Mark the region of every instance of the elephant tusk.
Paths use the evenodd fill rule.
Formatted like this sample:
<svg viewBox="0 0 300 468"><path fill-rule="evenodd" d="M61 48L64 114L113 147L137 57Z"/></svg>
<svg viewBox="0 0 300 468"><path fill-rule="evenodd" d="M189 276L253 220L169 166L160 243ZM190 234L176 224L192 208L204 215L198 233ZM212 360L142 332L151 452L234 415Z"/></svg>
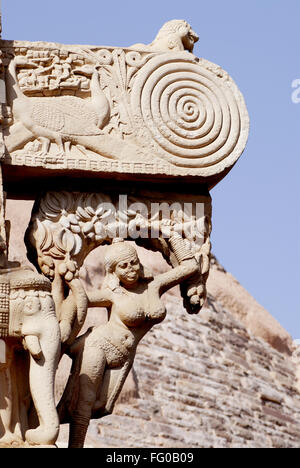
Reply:
<svg viewBox="0 0 300 468"><path fill-rule="evenodd" d="M38 337L34 335L28 335L24 337L25 344L31 355L36 359L40 359L42 356L42 351Z"/></svg>

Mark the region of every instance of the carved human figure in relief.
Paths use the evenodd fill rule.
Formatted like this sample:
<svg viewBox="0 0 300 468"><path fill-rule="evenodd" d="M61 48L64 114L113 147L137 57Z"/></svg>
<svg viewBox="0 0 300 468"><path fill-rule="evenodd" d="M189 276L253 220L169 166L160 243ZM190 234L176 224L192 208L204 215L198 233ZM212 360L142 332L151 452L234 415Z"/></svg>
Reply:
<svg viewBox="0 0 300 468"><path fill-rule="evenodd" d="M146 273L139 260L136 250L131 244L122 243L114 243L108 248L105 260L106 275L104 283L101 289L88 294L89 305L107 307L109 318L106 324L90 329L75 341L67 353L74 360L68 383L59 405L60 423L70 422L69 448L79 448L83 447L86 434L90 419L111 413L115 402L121 390L133 362L138 343L149 330L156 324L160 323L166 317L166 309L161 300L161 295L174 286L191 277L199 271L199 265L178 234L174 235L169 241L172 249L179 261L179 266L155 277Z"/></svg>
<svg viewBox="0 0 300 468"><path fill-rule="evenodd" d="M181 51L186 50L192 53L193 51L194 45L199 39L198 35L195 33L189 23L184 20L171 20L164 24L158 33L156 37L152 43L148 45L142 44L136 44L132 46L133 49L146 50L150 49L156 51Z"/></svg>

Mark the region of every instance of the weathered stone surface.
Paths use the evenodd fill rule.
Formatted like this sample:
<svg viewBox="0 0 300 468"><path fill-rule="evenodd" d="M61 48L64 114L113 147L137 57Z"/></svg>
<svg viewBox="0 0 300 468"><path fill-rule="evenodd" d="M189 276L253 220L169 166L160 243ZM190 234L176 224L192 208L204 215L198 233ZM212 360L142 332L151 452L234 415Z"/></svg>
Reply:
<svg viewBox="0 0 300 468"><path fill-rule="evenodd" d="M16 442L41 445L55 443L60 423L70 423L69 448L83 448L90 419L112 414L101 423L90 424L90 444L108 446L191 446L220 447L255 444L252 427L265 417L271 429L274 419L280 428L289 423L287 443L293 440L297 424L283 403L282 388L294 399L294 373L284 368L280 359L250 351L247 345L255 340L229 312L211 296L207 298L206 287L210 264L211 200L209 192L232 168L244 150L249 130L248 114L243 97L230 76L218 66L192 54L197 35L186 21L174 20L164 24L152 44L124 47L71 46L39 42L0 41L1 53L0 73L1 115L0 155L3 178L0 182L0 245L1 273L10 275L12 266L7 260L8 226L5 217L5 196L36 200L25 238L28 257L47 286L48 307L38 300L39 292L33 286L27 308L27 290L16 291L17 314L10 305L10 288L14 291L14 281L1 282L1 336L10 350L12 338L20 340L30 358L30 372L20 372L20 379L29 377L29 386L10 385L19 363L9 360L1 366L1 442L10 447ZM159 252L170 266L155 274L141 263L134 243L150 251ZM83 264L91 250L94 254L96 274L101 258L104 275L96 277ZM155 328L138 351L136 365L132 368L139 342L155 326L164 320L168 309L169 316L164 329ZM56 364L65 353L72 359L72 370L68 358L62 360L56 382L58 405L56 410L53 393ZM20 421L32 406L32 399L41 426L35 427L33 414ZM254 376L265 383L247 388L244 381ZM168 206L168 213L161 216L161 207L154 213L149 208L160 204ZM205 312L194 321L182 312L197 315L207 300ZM182 303L177 293L161 297L176 285L180 287ZM16 422L15 394L20 397L20 417ZM124 193L133 203L125 208L119 199ZM99 318L88 310L88 306L98 308ZM30 316L42 311L41 322ZM279 385L270 391L271 379ZM99 254L96 248L103 245L107 248ZM21 269L20 284L26 276ZM78 337L91 323L95 325ZM189 200L190 209L186 212L185 202ZM49 316L55 322L47 327ZM119 408L111 414L117 400ZM23 322L22 312L30 318ZM126 232L118 230L126 223Z"/></svg>
<svg viewBox="0 0 300 468"><path fill-rule="evenodd" d="M135 377L128 381L114 414L91 422L86 446L105 447L298 447L300 442L300 397L296 388L295 367L299 359L299 351L296 347L293 360L286 351L280 352L269 343L247 328L235 308L226 307L221 293L220 302L210 294L206 307L199 317L190 317L183 310L179 293L176 289L167 296L166 302L170 313L161 327L155 327L141 343L134 368ZM12 236L22 237L29 219L24 207L30 208L30 202L9 202L7 215L12 221ZM99 251L89 256L81 273L88 287L91 280L95 284L100 283L103 272L97 268ZM155 272L167 271L168 267L161 259L160 254L149 254L139 248L139 254L143 263ZM242 287L235 281L228 284L225 277L223 285L219 274L217 283L233 301L235 288L242 292ZM63 380L68 372L68 363L64 363L57 376L57 398L63 387ZM87 326L105 319L100 311L89 312ZM59 442L63 445L67 437L67 428L62 426ZM261 310L261 320L265 323L262 309L254 300L249 303ZM278 328L281 337L291 339L282 328ZM179 428L181 432L171 432L171 428ZM210 279L214 279L215 271L213 267ZM274 337L277 328L271 328ZM244 290L245 297L249 294Z"/></svg>
<svg viewBox="0 0 300 468"><path fill-rule="evenodd" d="M213 297L218 298L218 302L225 308L230 310L232 314L240 320L255 336L260 337L269 343L275 348L290 355L292 354L292 340L290 336L276 320L239 284L237 280L214 260L212 263L210 275L208 281L208 290Z"/></svg>
<svg viewBox="0 0 300 468"><path fill-rule="evenodd" d="M114 446L135 447L144 439L144 446L161 447L298 447L300 439L300 397L295 387L295 369L291 359L275 350L267 343L258 339L244 329L247 338L240 345L240 353L245 356L245 360L238 360L232 349L232 343L228 339L231 314L213 299L215 311L208 310L210 319L218 323L219 330L212 332L215 343L219 343L222 348L221 357L217 348L210 347L210 366L207 365L207 351L202 345L206 340L206 328L209 324L201 315L196 317L196 325L192 328L177 298L168 295L169 316L161 327L155 328L142 342L138 351L134 367L137 378L139 397L130 399L127 403L128 408L134 408L134 412L124 409L124 403L116 407L114 416L108 416L98 423L101 429L97 439L98 446ZM256 348L262 353L269 368L261 377L260 372L262 364L261 354L252 353L251 348ZM178 348L177 341L187 330L194 335ZM151 364L151 355L158 352L160 356L159 366L155 369ZM127 433L126 441L120 438L120 427ZM231 337L235 336L234 325L236 319L232 319ZM173 343L173 347L166 346L166 340ZM110 428L108 432L103 431L103 426ZM271 372L276 365L277 373ZM286 391L287 386L290 392L288 398ZM144 411L150 417L144 418ZM155 410L150 412L151 404Z"/></svg>
<svg viewBox="0 0 300 468"><path fill-rule="evenodd" d="M233 166L245 148L249 130L249 118L243 97L231 77L217 65L192 54L193 46L198 37L186 20L173 20L163 26L156 38L149 46L139 45L121 48L56 44L52 43L0 40L6 74L7 101L3 105L5 115L2 120L5 138L6 155L3 159L6 182L22 181L20 175L29 174L35 176L37 184L40 176L49 178L76 172L84 177L94 178L108 176L124 179L142 180L155 178L204 182L211 187L221 180Z"/></svg>

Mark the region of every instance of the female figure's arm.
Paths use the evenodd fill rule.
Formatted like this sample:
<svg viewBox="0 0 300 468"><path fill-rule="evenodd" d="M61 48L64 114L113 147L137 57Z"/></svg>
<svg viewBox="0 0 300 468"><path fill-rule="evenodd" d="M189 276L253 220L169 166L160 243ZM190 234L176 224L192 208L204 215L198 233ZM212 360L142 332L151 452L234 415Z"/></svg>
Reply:
<svg viewBox="0 0 300 468"><path fill-rule="evenodd" d="M88 305L88 299L84 288L76 272L76 265L72 262L64 263L63 261L55 270L55 276L52 285L52 293L55 304L56 312L60 326L62 343L67 343L69 344L74 341L82 327L86 318Z"/></svg>
<svg viewBox="0 0 300 468"><path fill-rule="evenodd" d="M99 290L87 291L86 293L88 298L89 306L90 307L107 307L111 306L113 301L112 296L112 291L111 291L107 288L102 288Z"/></svg>
<svg viewBox="0 0 300 468"><path fill-rule="evenodd" d="M182 237L175 233L173 234L169 240L173 251L178 261L179 265L168 272L159 275L154 279L154 283L158 288L160 296L161 295L168 290L184 281L188 279L198 272L200 268L198 263L194 257L191 251L186 246Z"/></svg>
<svg viewBox="0 0 300 468"><path fill-rule="evenodd" d="M164 294L165 292L184 281L188 279L198 272L199 272L199 265L195 259L191 259L189 260L184 260L180 265L165 273L159 275L154 279L154 283L157 287L160 295Z"/></svg>

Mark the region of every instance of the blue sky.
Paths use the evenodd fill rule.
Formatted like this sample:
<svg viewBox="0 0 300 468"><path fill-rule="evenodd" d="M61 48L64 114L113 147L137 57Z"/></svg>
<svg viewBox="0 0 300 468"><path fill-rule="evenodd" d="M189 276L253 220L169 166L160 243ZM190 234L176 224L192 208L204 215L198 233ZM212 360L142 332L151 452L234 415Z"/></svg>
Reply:
<svg viewBox="0 0 300 468"><path fill-rule="evenodd" d="M300 291L299 166L300 104L291 103L292 81L300 77L300 45L299 30L300 0L213 0L208 1L192 0L185 2L176 0L150 1L133 0L108 2L92 0L48 0L2 0L3 39L40 40L67 43L124 46L139 42L150 43L162 24L171 19L187 19L201 38L194 50L195 54L221 65L235 80L244 95L251 119L251 129L247 148L237 164L225 179L212 190L213 206L213 251L225 268L232 273L249 292L296 338L300 339Z"/></svg>

